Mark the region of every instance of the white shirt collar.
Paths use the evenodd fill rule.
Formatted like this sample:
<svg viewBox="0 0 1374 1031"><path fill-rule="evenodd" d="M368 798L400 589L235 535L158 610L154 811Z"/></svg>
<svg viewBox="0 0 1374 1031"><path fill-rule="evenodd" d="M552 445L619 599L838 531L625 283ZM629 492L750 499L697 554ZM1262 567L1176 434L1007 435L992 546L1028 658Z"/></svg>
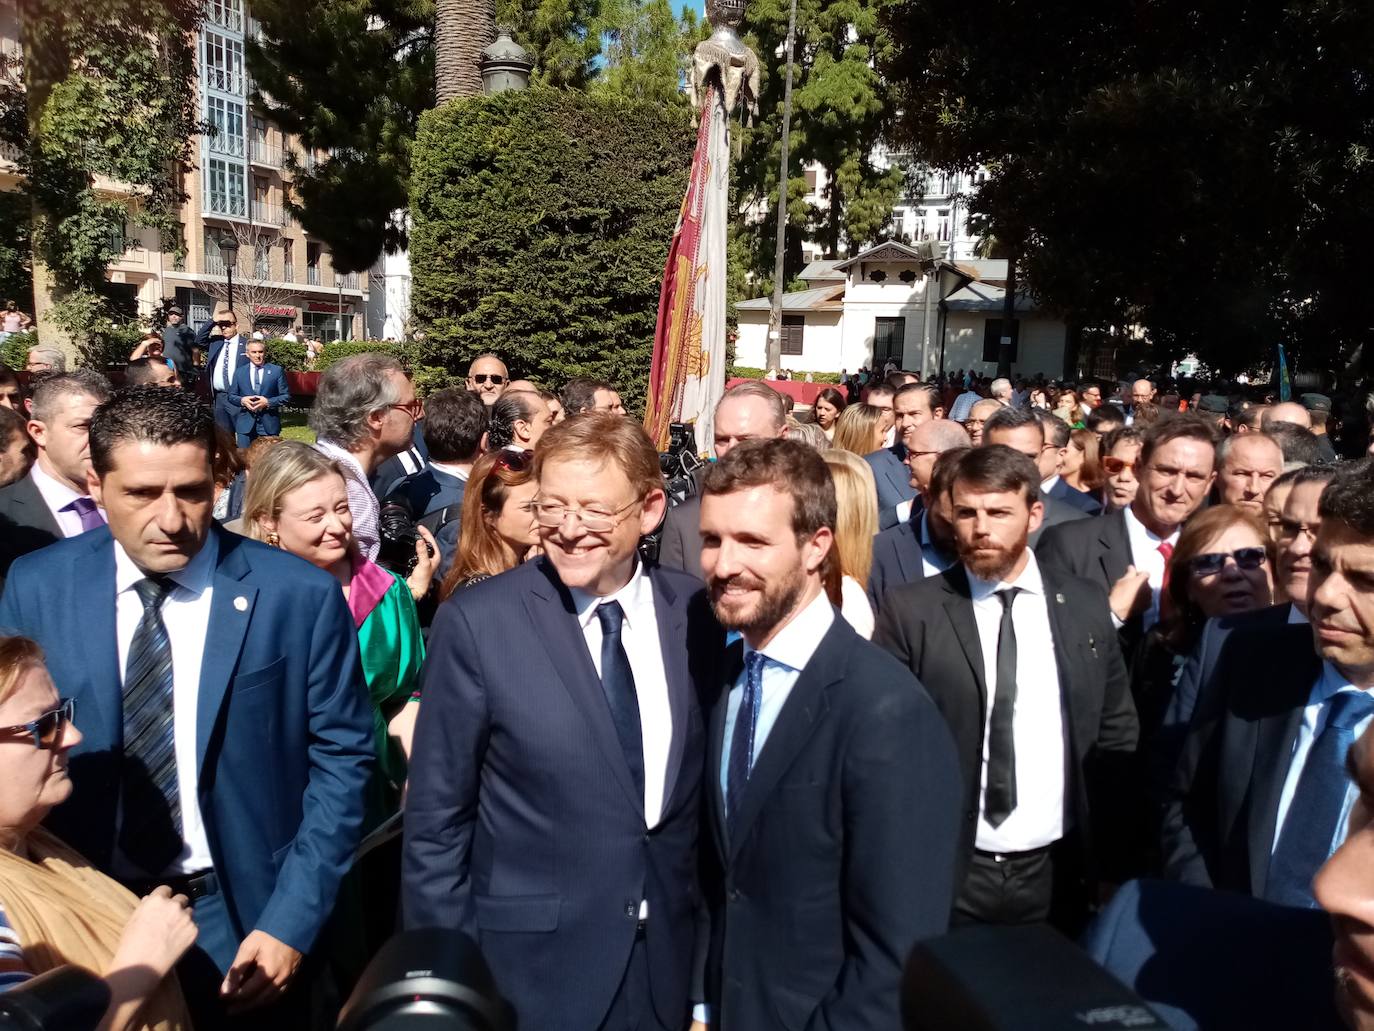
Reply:
<svg viewBox="0 0 1374 1031"><path fill-rule="evenodd" d="M75 492L69 484L52 476L43 469L39 461L35 461L31 467L30 474L35 487L51 510L55 512L61 511L74 501L87 495L83 492Z"/></svg>
<svg viewBox="0 0 1374 1031"><path fill-rule="evenodd" d="M464 482L469 479L471 468L470 466L465 467L449 463L438 462L431 459L430 466L437 470L452 476Z"/></svg>
<svg viewBox="0 0 1374 1031"><path fill-rule="evenodd" d="M202 549L180 570L165 575L178 586L198 596L211 584L217 563L218 544L215 532L211 528ZM138 568L116 539L113 543L115 560L115 583L117 595L132 589L135 584L150 575Z"/></svg>
<svg viewBox="0 0 1374 1031"><path fill-rule="evenodd" d="M1014 586L1025 592L1043 596L1045 592L1043 580L1034 552L1027 548L1027 564L1015 581L1000 580L991 582L978 577L965 567L969 582L972 600L979 601L989 597L1004 587Z"/></svg>
<svg viewBox="0 0 1374 1031"><path fill-rule="evenodd" d="M636 613L644 611L646 593L651 600L652 585L644 572L643 564L636 558L633 572L628 582L618 590L607 596L598 596L577 588L570 588L579 623L585 630L595 618L596 611L600 604L616 601L620 603L626 622L633 627Z"/></svg>
<svg viewBox="0 0 1374 1031"><path fill-rule="evenodd" d="M814 599L785 625L761 651L769 660L797 671L803 670L809 662L834 621L835 613L828 597L822 589ZM755 650L745 641L745 658Z"/></svg>
<svg viewBox="0 0 1374 1031"><path fill-rule="evenodd" d="M1046 494L1055 487L1061 479L1060 475L1056 473L1041 483L1041 491Z"/></svg>
<svg viewBox="0 0 1374 1031"><path fill-rule="evenodd" d="M1134 514L1132 508L1129 504L1123 510L1129 539L1135 541L1148 542L1151 550L1157 550L1159 544L1167 540L1171 545L1177 541L1180 530L1176 529L1168 538L1162 538L1146 527Z"/></svg>

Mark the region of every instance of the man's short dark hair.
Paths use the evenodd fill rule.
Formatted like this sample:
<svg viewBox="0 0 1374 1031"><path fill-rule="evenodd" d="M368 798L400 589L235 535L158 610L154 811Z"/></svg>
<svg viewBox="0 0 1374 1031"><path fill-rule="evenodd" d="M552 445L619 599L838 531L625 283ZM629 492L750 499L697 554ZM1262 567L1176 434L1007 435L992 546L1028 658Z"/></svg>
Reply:
<svg viewBox="0 0 1374 1031"><path fill-rule="evenodd" d="M598 390L616 391L614 387L606 381L581 377L570 380L559 395L566 415L571 416L595 408L595 395Z"/></svg>
<svg viewBox="0 0 1374 1031"><path fill-rule="evenodd" d="M939 389L932 384L915 382L903 385L894 392L894 404L897 399L917 393L923 393L927 396L928 406L932 412L943 407L943 401Z"/></svg>
<svg viewBox="0 0 1374 1031"><path fill-rule="evenodd" d="M140 358L129 361L125 369L124 384L127 387L153 384L153 372L160 368L167 368L164 360L149 356L145 356Z"/></svg>
<svg viewBox="0 0 1374 1031"><path fill-rule="evenodd" d="M111 395L111 385L105 377L91 370L78 369L71 372L51 374L41 379L34 388L30 412L34 420L46 422L53 417L57 404L65 397L89 397L100 403L107 401Z"/></svg>
<svg viewBox="0 0 1374 1031"><path fill-rule="evenodd" d="M1322 493L1319 503L1319 513L1324 523L1329 520L1341 522L1361 536L1374 538L1374 461L1363 459L1340 467Z"/></svg>
<svg viewBox="0 0 1374 1031"><path fill-rule="evenodd" d="M989 433L1000 431L1007 431L1029 426L1038 428L1044 439L1045 429L1034 409L1002 406L985 420L983 427L983 440L987 441Z"/></svg>
<svg viewBox="0 0 1374 1031"><path fill-rule="evenodd" d="M887 374L882 383L887 389L894 393L907 383L908 379L911 374L901 370L895 370Z"/></svg>
<svg viewBox="0 0 1374 1031"><path fill-rule="evenodd" d="M1043 409L1030 409L1041 423L1045 441L1057 449L1062 449L1068 446L1072 430L1068 423L1051 412ZM984 432L987 427L985 423Z"/></svg>
<svg viewBox="0 0 1374 1031"><path fill-rule="evenodd" d="M425 416L422 426L423 437L431 459L438 462L455 463L472 461L478 455L482 436L488 426L488 408L476 394L461 388L452 387L436 391L425 398Z"/></svg>
<svg viewBox="0 0 1374 1031"><path fill-rule="evenodd" d="M90 426L90 451L92 464L97 476L104 478L113 468L113 451L120 443L145 442L165 447L188 443L198 444L205 448L207 468L213 464L216 451L215 425L210 408L190 393L151 386L137 386L120 390L95 409Z"/></svg>
<svg viewBox="0 0 1374 1031"><path fill-rule="evenodd" d="M1296 463L1307 465L1316 465L1324 462L1318 436L1309 429L1294 423L1283 421L1271 421L1264 428L1264 434L1274 440L1280 447L1285 465Z"/></svg>
<svg viewBox="0 0 1374 1031"><path fill-rule="evenodd" d="M875 396L882 396L891 398L895 393L896 389L888 382L884 380L869 387L867 395L867 402L873 405Z"/></svg>
<svg viewBox="0 0 1374 1031"><path fill-rule="evenodd" d="M1109 428L1125 425L1125 414L1114 405L1105 404L1090 411L1085 419L1085 428L1099 434L1109 432Z"/></svg>
<svg viewBox="0 0 1374 1031"><path fill-rule="evenodd" d="M35 446L27 431L27 423L19 411L4 407L0 407L0 451L7 451L13 444L16 438L23 437L26 442L26 450L31 452L35 450Z"/></svg>
<svg viewBox="0 0 1374 1031"><path fill-rule="evenodd" d="M1328 464L1311 464L1292 469L1278 477L1270 489L1281 484L1288 485L1294 488L1314 483L1330 483L1339 470L1339 466Z"/></svg>
<svg viewBox="0 0 1374 1031"><path fill-rule="evenodd" d="M1249 430L1258 432L1261 428L1262 416L1266 406L1251 405L1247 407L1233 406L1228 416L1233 428L1244 426Z"/></svg>
<svg viewBox="0 0 1374 1031"><path fill-rule="evenodd" d="M950 484L951 492L961 480L985 492L1017 492L1023 496L1028 506L1039 500L1041 478L1037 466L1029 457L1004 445L984 445L977 448L972 448L962 455L953 473Z"/></svg>
<svg viewBox="0 0 1374 1031"><path fill-rule="evenodd" d="M493 450L505 447L513 442L516 421L532 422L537 412L537 406L544 403L536 393L522 390L516 391L507 390L490 407L490 418L488 428L488 445Z"/></svg>
<svg viewBox="0 0 1374 1031"><path fill-rule="evenodd" d="M1105 458L1119 444L1123 442L1131 442L1140 443L1143 439L1143 430L1135 426L1121 426L1106 434L1102 440L1099 454Z"/></svg>
<svg viewBox="0 0 1374 1031"><path fill-rule="evenodd" d="M834 528L837 516L836 492L829 469L818 451L805 444L784 438L744 441L733 447L725 457L710 465L704 480L703 489L705 494L726 494L754 487L766 485L791 496L793 503L793 529L798 537L808 537L823 527Z"/></svg>
<svg viewBox="0 0 1374 1031"><path fill-rule="evenodd" d="M1204 418L1193 413L1168 414L1151 424L1142 436L1142 446L1138 461L1140 466L1147 465L1154 451L1168 442L1178 439L1192 439L1206 443L1215 448L1217 437L1214 425Z"/></svg>

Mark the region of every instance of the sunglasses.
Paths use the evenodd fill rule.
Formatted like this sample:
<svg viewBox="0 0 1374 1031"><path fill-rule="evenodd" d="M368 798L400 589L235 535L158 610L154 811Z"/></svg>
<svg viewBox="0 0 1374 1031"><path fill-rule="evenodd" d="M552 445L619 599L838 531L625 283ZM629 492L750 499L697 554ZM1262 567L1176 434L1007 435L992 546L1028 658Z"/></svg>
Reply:
<svg viewBox="0 0 1374 1031"><path fill-rule="evenodd" d="M508 448L502 448L494 464L494 468L503 468L514 473L522 473L531 467L534 455L533 450L516 450Z"/></svg>
<svg viewBox="0 0 1374 1031"><path fill-rule="evenodd" d="M12 736L22 734L32 737L35 747L41 749L51 748L60 743L65 726L74 719L75 705L74 698L62 699L58 708L42 714L34 720L24 724L0 728L0 732Z"/></svg>
<svg viewBox="0 0 1374 1031"><path fill-rule="evenodd" d="M1110 456L1101 459L1103 468L1107 474L1112 475L1118 474L1125 470L1134 470L1136 467L1136 462Z"/></svg>
<svg viewBox="0 0 1374 1031"><path fill-rule="evenodd" d="M1233 559L1240 570L1252 571L1261 568L1267 560L1266 548L1261 547L1248 547L1229 552L1221 552L1198 554L1190 560L1191 572L1201 577L1213 576L1222 572L1228 559Z"/></svg>
<svg viewBox="0 0 1374 1031"><path fill-rule="evenodd" d="M506 377L500 374L475 374L470 377L476 385L483 385L490 381L494 385L501 385L506 381Z"/></svg>

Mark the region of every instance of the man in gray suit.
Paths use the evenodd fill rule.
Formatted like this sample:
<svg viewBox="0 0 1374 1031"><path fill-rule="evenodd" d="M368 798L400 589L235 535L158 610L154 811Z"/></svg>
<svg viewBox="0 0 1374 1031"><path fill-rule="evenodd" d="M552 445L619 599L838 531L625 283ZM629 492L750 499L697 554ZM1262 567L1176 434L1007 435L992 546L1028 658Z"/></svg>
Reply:
<svg viewBox="0 0 1374 1031"><path fill-rule="evenodd" d="M762 381L744 381L726 391L715 410L713 450L717 459L721 459L737 444L745 440L783 437L786 433L786 409L782 394ZM698 493L669 510L664 522L659 555L660 566L682 569L696 577L701 577L700 498Z"/></svg>
<svg viewBox="0 0 1374 1031"><path fill-rule="evenodd" d="M983 446L1003 444L1025 455L1038 465L1041 453L1048 447L1042 425L1032 409L1003 407L986 420L983 430ZM1043 517L1040 526L1030 534L1030 546L1035 547L1041 535L1048 527L1088 517L1086 513L1062 501L1055 499L1042 490Z"/></svg>

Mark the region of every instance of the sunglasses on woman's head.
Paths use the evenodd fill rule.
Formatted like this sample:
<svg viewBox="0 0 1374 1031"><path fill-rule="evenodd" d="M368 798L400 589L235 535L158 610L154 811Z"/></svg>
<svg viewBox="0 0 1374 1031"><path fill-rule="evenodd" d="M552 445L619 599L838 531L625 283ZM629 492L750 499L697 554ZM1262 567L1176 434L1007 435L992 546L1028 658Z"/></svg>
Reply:
<svg viewBox="0 0 1374 1031"><path fill-rule="evenodd" d="M1250 571L1262 567L1268 558L1265 547L1248 547L1229 552L1206 553L1195 555L1190 561L1190 568L1194 574L1205 577L1219 574L1224 569L1228 559L1234 559L1239 569Z"/></svg>
<svg viewBox="0 0 1374 1031"><path fill-rule="evenodd" d="M503 447L495 463L495 467L501 467L516 473L524 472L531 465L534 455L533 450L515 450Z"/></svg>
<svg viewBox="0 0 1374 1031"><path fill-rule="evenodd" d="M24 724L0 728L0 734L31 736L36 748L44 749L53 747L60 742L65 726L73 720L75 706L74 699L69 698L61 700L59 707L44 713L34 720Z"/></svg>

